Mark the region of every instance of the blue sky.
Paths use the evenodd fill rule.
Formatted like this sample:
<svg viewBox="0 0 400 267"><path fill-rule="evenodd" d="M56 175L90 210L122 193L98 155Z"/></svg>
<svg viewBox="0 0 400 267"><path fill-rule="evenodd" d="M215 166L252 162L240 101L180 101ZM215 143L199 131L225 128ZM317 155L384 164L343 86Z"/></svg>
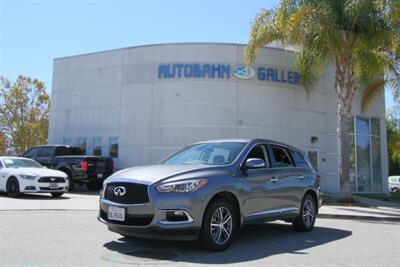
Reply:
<svg viewBox="0 0 400 267"><path fill-rule="evenodd" d="M277 5L278 0L269 1L253 0L169 0L113 0L52 0L0 0L0 74L12 80L21 74L37 78L45 82L49 91L51 87L52 67L54 58L110 49L146 44L176 42L223 42L246 43L251 24L257 12L262 8L271 8ZM390 93L386 97L386 106L394 105Z"/></svg>

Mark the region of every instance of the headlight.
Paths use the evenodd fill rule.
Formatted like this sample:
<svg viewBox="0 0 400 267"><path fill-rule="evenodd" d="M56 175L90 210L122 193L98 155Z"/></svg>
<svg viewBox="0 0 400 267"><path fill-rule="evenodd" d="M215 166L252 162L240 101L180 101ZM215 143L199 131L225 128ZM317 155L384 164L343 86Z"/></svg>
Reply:
<svg viewBox="0 0 400 267"><path fill-rule="evenodd" d="M187 180L175 182L167 183L160 185L156 187L157 191L162 193L169 192L177 192L181 193L192 192L196 190L206 184L209 181L206 179L196 179L192 180Z"/></svg>
<svg viewBox="0 0 400 267"><path fill-rule="evenodd" d="M20 177L24 179L28 179L32 180L36 178L36 176L34 175L20 175Z"/></svg>
<svg viewBox="0 0 400 267"><path fill-rule="evenodd" d="M106 184L103 184L103 185L100 192L100 199L103 199L104 197L105 192Z"/></svg>

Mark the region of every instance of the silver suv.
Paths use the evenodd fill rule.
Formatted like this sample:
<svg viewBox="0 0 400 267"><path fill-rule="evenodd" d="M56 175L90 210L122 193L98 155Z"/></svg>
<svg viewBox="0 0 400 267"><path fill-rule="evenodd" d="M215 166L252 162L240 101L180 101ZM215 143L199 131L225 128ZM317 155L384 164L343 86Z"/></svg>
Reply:
<svg viewBox="0 0 400 267"><path fill-rule="evenodd" d="M125 236L173 240L197 240L206 249L214 251L223 250L229 246L235 233L245 224L281 219L292 223L295 231L309 231L313 229L317 212L321 204L319 181L319 177L302 151L278 142L262 139L245 140L234 139L232 140L219 140L196 143L182 149L157 165L130 168L119 171L105 180L100 199L100 209L99 220L106 224L109 230Z"/></svg>

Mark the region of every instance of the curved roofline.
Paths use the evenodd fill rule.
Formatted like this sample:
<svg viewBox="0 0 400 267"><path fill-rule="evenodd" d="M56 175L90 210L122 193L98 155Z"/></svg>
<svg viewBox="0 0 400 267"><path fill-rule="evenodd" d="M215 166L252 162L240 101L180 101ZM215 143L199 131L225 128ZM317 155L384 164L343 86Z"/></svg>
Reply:
<svg viewBox="0 0 400 267"><path fill-rule="evenodd" d="M98 51L85 53L74 55L62 57L57 57L53 59L56 60L65 59L69 58L82 56L95 54L100 53L104 53L111 52L128 49L140 48L158 46L182 45L223 45L242 46L246 46L247 44L238 43L220 42L174 42L170 43L165 43L149 44L125 47ZM271 49L293 53L294 51L288 49L276 47L272 47L266 46L262 48L265 49Z"/></svg>

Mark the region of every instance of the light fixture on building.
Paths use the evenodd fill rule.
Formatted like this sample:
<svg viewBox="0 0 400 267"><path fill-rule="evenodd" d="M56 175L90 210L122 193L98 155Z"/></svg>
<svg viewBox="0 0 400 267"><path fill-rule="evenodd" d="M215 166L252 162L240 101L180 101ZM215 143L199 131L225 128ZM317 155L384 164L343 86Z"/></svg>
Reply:
<svg viewBox="0 0 400 267"><path fill-rule="evenodd" d="M318 143L318 137L316 136L311 136L310 140L312 144Z"/></svg>

